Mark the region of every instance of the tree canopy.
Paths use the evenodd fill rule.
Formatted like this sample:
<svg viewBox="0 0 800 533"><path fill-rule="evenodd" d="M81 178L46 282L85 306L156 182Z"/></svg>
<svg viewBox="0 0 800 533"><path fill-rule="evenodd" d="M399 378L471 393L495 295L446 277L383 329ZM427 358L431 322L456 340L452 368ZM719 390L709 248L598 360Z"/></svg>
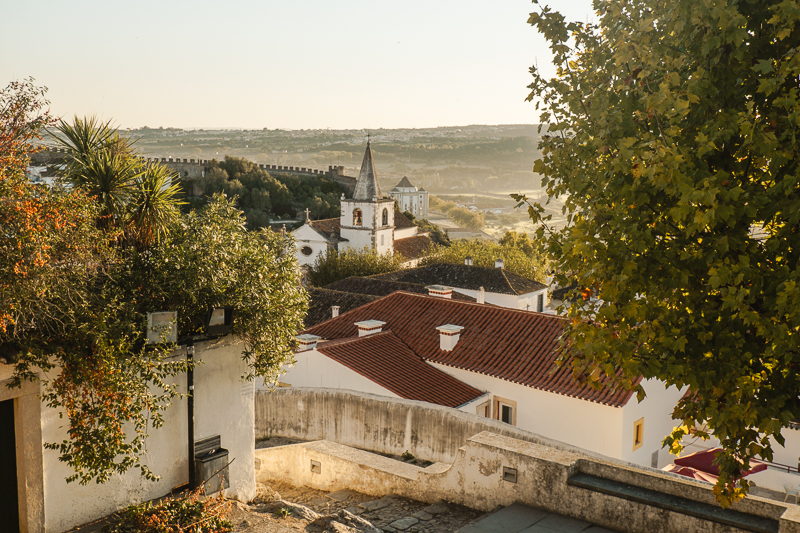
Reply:
<svg viewBox="0 0 800 533"><path fill-rule="evenodd" d="M527 235L507 231L498 243L482 239L460 240L452 241L449 247L438 246L421 261L423 265L443 263L463 264L466 257L472 257L474 266L494 267L496 259L503 259L505 269L532 280L543 282L546 277L547 264L540 252L534 249Z"/></svg>
<svg viewBox="0 0 800 533"><path fill-rule="evenodd" d="M380 254L371 249L355 250L351 249L344 251L330 250L323 256L318 257L314 264L308 270L308 279L310 284L317 287L321 287L352 276L367 276L395 271L401 268L401 262L398 256L393 254Z"/></svg>
<svg viewBox="0 0 800 533"><path fill-rule="evenodd" d="M145 347L147 312L178 311L179 339L196 335L210 307L234 306L233 334L243 341L249 377L259 375L273 382L283 362L291 359L295 333L301 326L307 304L305 291L299 287L292 242L279 233L246 231L244 216L230 200L216 195L202 208L182 216L173 205L159 203L151 194L170 194L170 177L148 166L136 171L130 147L104 124L78 118L73 125L59 124L71 151L64 170L73 187L47 186L30 182L24 172L37 130L50 123L42 90L28 81L11 85L0 93L0 340L0 355L15 366L10 386L19 386L23 380L42 380L44 402L66 419L66 436L61 442L44 443L75 470L71 480L104 482L112 475L137 467L148 479L157 477L140 459L149 428L163 425L162 414L178 392L171 378L190 367L187 361L172 358L174 344Z"/></svg>
<svg viewBox="0 0 800 533"><path fill-rule="evenodd" d="M563 229L550 228L541 206L531 205L528 212L541 226L538 234L562 285L574 284L600 298L597 308L571 306L567 344L577 378L594 382L603 374L619 386L643 392L634 382L640 375L694 391L675 406L676 427L663 443L678 453L684 435L713 435L723 444L716 495L724 506L744 495L749 485L741 476L754 456L771 460L773 441L783 445L782 429L800 415L800 350L798 330L800 326L800 179L798 133L800 110L800 13L793 2L779 0L697 1L629 0L625 2L595 2L600 24L567 23L563 16L544 7L528 19L550 43L558 73L550 80L534 67L530 98L542 111L542 156L534 165L550 198L563 198L567 224Z"/></svg>

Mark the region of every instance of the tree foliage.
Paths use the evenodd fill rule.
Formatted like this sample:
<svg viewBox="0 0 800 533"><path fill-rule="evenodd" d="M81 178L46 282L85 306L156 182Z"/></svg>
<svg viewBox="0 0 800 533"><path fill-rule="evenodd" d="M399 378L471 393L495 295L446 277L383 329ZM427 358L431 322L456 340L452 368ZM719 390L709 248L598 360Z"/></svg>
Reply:
<svg viewBox="0 0 800 533"><path fill-rule="evenodd" d="M380 254L374 250L365 249L361 250L350 250L342 251L330 250L323 256L319 256L313 265L308 270L309 283L314 286L321 287L352 276L367 276L395 271L401 268L401 260L397 255L389 254Z"/></svg>
<svg viewBox="0 0 800 533"><path fill-rule="evenodd" d="M452 245L449 237L438 225L431 223L428 219L417 218L410 212L407 211L402 214L413 222L422 232L428 233L430 238L434 244L446 247Z"/></svg>
<svg viewBox="0 0 800 533"><path fill-rule="evenodd" d="M527 278L541 282L545 279L547 263L539 251L527 246L520 246L517 241L507 236L514 233L508 231L500 243L480 239L462 240L453 241L449 247L438 246L420 262L424 265L440 263L463 264L466 257L472 257L474 266L494 267L496 259L504 259L504 269Z"/></svg>
<svg viewBox="0 0 800 533"><path fill-rule="evenodd" d="M747 479L739 479L753 457L772 458L772 440L783 445L782 429L800 414L800 343L800 297L798 261L800 252L800 176L797 135L800 115L800 29L796 4L777 0L742 0L730 2L631 0L624 2L595 2L600 25L566 23L561 15L543 7L528 20L549 40L557 70L556 78L546 79L534 67L531 97L544 107L540 118L549 130L539 145L543 155L534 165L550 198L565 198L566 228L551 230L540 206L532 205L528 212L543 225L538 232L563 287L574 282L601 299L597 309L570 306L569 346L575 376L595 383L602 373L619 386L645 392L633 384L640 374L696 393L681 400L673 413L679 424L663 443L679 453L682 438L704 422L725 449L719 457L720 477L714 491L725 506L747 492Z"/></svg>
<svg viewBox="0 0 800 533"><path fill-rule="evenodd" d="M250 377L257 374L273 380L282 362L291 358L295 332L301 327L306 305L305 292L299 287L292 243L276 233L245 231L243 214L228 200L216 196L202 209L184 216L171 209L161 220L155 220L151 192L164 190L165 176L159 168L147 167L131 178L126 166L119 166L128 180L105 174L114 185L103 190L87 169L93 161L110 161L128 150L109 137L85 149L76 144L65 171L78 187L62 188L30 183L23 172L35 131L48 123L43 92L28 82L10 85L0 95L0 235L0 355L15 364L10 386L18 386L25 380L42 380L44 402L65 418L65 439L44 444L75 470L68 480L105 482L111 475L137 468L150 480L157 477L140 459L149 429L163 424L163 414L177 394L175 376L189 368L185 360L172 358L174 345L145 346L147 312L178 311L180 337L194 335L210 306L227 305L235 307L233 333L243 340ZM90 121L77 121L87 140L103 129Z"/></svg>

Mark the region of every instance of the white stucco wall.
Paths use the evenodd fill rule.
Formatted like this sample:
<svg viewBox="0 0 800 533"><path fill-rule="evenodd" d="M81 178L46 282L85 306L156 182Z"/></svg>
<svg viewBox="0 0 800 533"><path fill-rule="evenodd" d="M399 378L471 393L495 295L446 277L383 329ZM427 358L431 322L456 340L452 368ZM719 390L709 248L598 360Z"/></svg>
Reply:
<svg viewBox="0 0 800 533"><path fill-rule="evenodd" d="M485 303L487 303L513 309L519 309L518 298L516 295L510 295L485 291L484 295ZM462 294L477 298L478 291L459 287L453 287L453 290Z"/></svg>
<svg viewBox="0 0 800 533"><path fill-rule="evenodd" d="M295 354L296 363L292 366L285 368L286 372L281 379L281 382L294 387L320 387L344 389L381 395L396 398L401 398L394 393L352 370L315 350L307 350ZM259 388L265 388L261 383Z"/></svg>
<svg viewBox="0 0 800 533"><path fill-rule="evenodd" d="M157 482L146 481L137 470L132 470L121 476L116 475L103 485L92 483L82 486L76 483L67 484L65 480L72 472L68 465L59 461L56 451L48 450L43 451L44 476L45 528L48 532L58 533L107 515L131 504L160 497L170 492L172 488L188 482L187 403L185 399L176 399L164 415L165 423L161 429L150 429L143 461L162 479ZM253 383L243 383L240 377L245 370L241 355L242 344L221 343L210 345L196 345L195 359L202 362L195 371L195 441L219 433L222 446L229 450L229 460L236 458L230 466L230 487L225 494L247 502L255 496L254 466ZM59 418L58 412L42 405L42 442L59 442L64 439L65 420ZM181 392L185 392L186 377L182 375L177 378ZM185 350L179 347L180 357L184 356Z"/></svg>
<svg viewBox="0 0 800 533"><path fill-rule="evenodd" d="M405 212L407 211L418 217L425 218L428 214L428 195L427 191L418 191L416 187L410 188L406 187L398 188L398 192L389 192L390 196L397 201L398 206L401 211Z"/></svg>
<svg viewBox="0 0 800 533"><path fill-rule="evenodd" d="M328 246L328 242L315 230L307 224L305 224L291 233L295 240L296 254L295 254L300 266L309 266L313 265L318 257L324 257L327 252ZM305 246L311 247L312 251L311 255L304 255L300 250Z"/></svg>
<svg viewBox="0 0 800 533"><path fill-rule="evenodd" d="M494 397L500 397L517 403L516 426L521 429L615 458L620 458L623 413L622 409L535 389L493 377L435 363L430 363L435 367L480 390L491 392Z"/></svg>
<svg viewBox="0 0 800 533"><path fill-rule="evenodd" d="M676 423L671 417L675 406L686 390L673 387L666 388L663 382L653 379L643 380L642 385L646 393L646 397L640 404L634 396L623 408L623 427L621 447L618 457L629 462L646 466L651 466L653 453L658 452L658 461L654 468L660 468L672 462L668 449L662 449L661 442L672 430ZM633 451L634 425L636 421L643 418L643 444Z"/></svg>
<svg viewBox="0 0 800 533"><path fill-rule="evenodd" d="M410 227L399 229L395 229L394 236L395 240L399 240L417 235L417 226L412 226L414 227Z"/></svg>

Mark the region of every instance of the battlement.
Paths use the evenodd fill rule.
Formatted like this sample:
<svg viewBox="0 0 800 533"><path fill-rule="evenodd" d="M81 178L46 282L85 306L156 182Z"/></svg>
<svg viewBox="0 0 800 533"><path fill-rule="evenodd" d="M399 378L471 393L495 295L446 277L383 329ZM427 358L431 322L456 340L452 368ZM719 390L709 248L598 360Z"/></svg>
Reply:
<svg viewBox="0 0 800 533"><path fill-rule="evenodd" d="M345 188L351 196L354 190L357 178L344 175L345 166L329 166L327 170L321 170L303 167L262 164L257 164L258 168L265 171L274 173L327 178L338 183ZM177 172L182 179L194 179L204 176L208 170L208 166L211 160L205 159L162 157L151 157L139 156L141 161L150 163L155 162L160 163ZM45 164L57 160L68 153L66 149L54 147L47 147L32 155L32 162L36 165Z"/></svg>

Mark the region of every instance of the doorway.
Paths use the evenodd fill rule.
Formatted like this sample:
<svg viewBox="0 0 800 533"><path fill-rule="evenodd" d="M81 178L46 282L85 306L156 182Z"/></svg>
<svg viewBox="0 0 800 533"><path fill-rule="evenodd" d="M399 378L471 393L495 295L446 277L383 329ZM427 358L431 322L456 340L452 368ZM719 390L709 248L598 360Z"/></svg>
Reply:
<svg viewBox="0 0 800 533"><path fill-rule="evenodd" d="M0 517L4 517L0 524L0 533L19 533L19 511L15 431L14 400L0 401Z"/></svg>

